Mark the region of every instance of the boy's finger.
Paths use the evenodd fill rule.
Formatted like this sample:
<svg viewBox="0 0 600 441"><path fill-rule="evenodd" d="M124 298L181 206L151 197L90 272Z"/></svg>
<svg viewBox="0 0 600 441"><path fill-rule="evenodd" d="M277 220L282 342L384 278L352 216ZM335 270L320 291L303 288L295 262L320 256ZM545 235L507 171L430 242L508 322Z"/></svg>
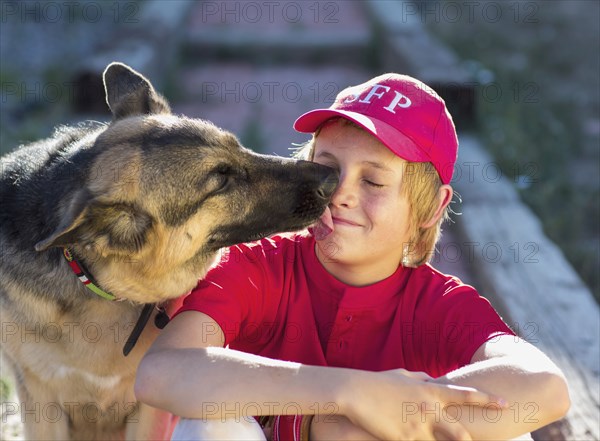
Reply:
<svg viewBox="0 0 600 441"><path fill-rule="evenodd" d="M433 379L432 378L432 377L426 373L421 371L409 371L405 369L399 368L401 369L394 369L387 372L389 372L402 375L409 378L417 380L425 381Z"/></svg>
<svg viewBox="0 0 600 441"><path fill-rule="evenodd" d="M408 376L411 378L418 380L427 381L432 379L432 377L426 373L424 372L419 372L421 371L417 372L409 372Z"/></svg>
<svg viewBox="0 0 600 441"><path fill-rule="evenodd" d="M451 423L449 422L445 422L439 424L433 431L433 436L436 441L472 441L472 438L467 430L460 424L456 422Z"/></svg>

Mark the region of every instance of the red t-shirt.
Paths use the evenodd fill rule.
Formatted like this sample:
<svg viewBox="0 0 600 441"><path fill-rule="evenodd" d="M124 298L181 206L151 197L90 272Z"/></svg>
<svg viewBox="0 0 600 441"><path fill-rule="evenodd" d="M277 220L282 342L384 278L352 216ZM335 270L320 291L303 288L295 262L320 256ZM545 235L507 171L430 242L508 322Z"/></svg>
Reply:
<svg viewBox="0 0 600 441"><path fill-rule="evenodd" d="M218 265L214 267L185 300L180 312L190 310L200 311L212 317L224 332L226 345L233 349L277 359L313 365L345 367L375 371L402 368L412 371L424 371L435 378L469 363L474 353L483 343L500 334L514 335L485 298L479 296L475 289L454 277L442 274L427 264L414 268L399 267L394 274L379 282L365 287L349 286L330 275L316 258L314 238L305 232L273 237L256 242L232 247L225 251Z"/></svg>

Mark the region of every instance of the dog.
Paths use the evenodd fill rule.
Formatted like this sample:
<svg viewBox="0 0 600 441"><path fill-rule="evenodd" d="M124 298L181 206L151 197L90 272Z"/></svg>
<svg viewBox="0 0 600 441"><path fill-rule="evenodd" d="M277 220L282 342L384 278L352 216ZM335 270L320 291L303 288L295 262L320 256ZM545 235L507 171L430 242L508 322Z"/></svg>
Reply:
<svg viewBox="0 0 600 441"><path fill-rule="evenodd" d="M20 411L27 440L166 439L171 431L171 415L136 402L133 389L137 365L166 320L163 306L189 292L204 275L224 247L261 238L274 233L304 229L323 213L338 181L334 170L314 163L257 154L241 146L236 137L209 122L173 115L166 100L156 92L148 79L123 63L110 63L102 75L112 122L58 128L51 138L23 146L1 159L0 194L0 271L1 347L5 365L14 373L19 403L12 403L11 411ZM150 315L157 323L143 326Z"/></svg>

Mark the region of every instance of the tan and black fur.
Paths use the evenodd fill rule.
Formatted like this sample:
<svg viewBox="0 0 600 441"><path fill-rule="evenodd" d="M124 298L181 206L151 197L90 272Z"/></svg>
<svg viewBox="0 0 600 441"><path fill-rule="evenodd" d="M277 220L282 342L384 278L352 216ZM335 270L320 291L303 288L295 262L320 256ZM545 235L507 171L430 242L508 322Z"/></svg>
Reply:
<svg viewBox="0 0 600 441"><path fill-rule="evenodd" d="M145 303L161 303L184 295L196 285L223 247L263 237L275 232L297 230L309 225L323 212L337 180L331 169L311 163L255 154L241 146L237 139L209 122L172 115L168 104L144 77L121 63L112 63L104 73L105 94L114 119L110 123L58 129L53 137L22 147L2 158L0 182L0 290L2 367L8 366L14 372L20 403L14 403L23 413L26 439L79 440L90 439L162 439L169 430L169 416L135 402L133 383L137 365L159 330L150 322L130 355L123 357L122 348ZM85 288L69 267L61 252L67 245L103 290L113 293L119 300L109 302Z"/></svg>

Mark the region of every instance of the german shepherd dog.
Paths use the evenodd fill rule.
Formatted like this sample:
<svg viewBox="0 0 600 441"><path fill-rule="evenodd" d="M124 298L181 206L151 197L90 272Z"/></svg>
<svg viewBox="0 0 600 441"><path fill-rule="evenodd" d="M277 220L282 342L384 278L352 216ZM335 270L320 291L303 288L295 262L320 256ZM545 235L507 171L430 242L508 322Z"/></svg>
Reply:
<svg viewBox="0 0 600 441"><path fill-rule="evenodd" d="M98 123L56 130L53 137L20 148L1 159L0 194L0 277L1 345L5 363L14 374L19 401L4 409L20 411L27 440L162 439L169 436L170 415L136 402L132 388L139 361L158 333L157 324L146 325L130 355L124 357L123 346L146 304L155 318L160 305L187 294L205 273L223 247L268 236L274 232L299 230L314 222L324 210L338 181L334 170L308 162L256 154L241 146L236 137L206 121L176 116L146 78L122 63L111 63L103 74L107 102L114 117L109 124Z"/></svg>

